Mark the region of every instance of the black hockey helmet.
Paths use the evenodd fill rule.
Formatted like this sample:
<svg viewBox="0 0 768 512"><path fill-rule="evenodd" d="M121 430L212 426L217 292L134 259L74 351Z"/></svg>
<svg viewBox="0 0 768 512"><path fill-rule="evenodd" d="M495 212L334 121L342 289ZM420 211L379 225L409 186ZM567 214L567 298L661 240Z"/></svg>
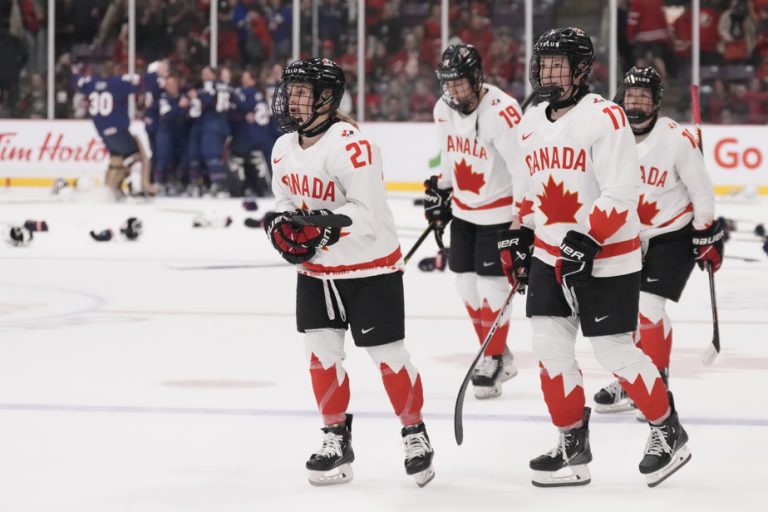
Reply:
<svg viewBox="0 0 768 512"><path fill-rule="evenodd" d="M284 69L272 99L272 110L279 127L285 133L296 131L303 134L321 113L330 112L330 119L338 109L345 91L345 77L341 68L334 62L328 59L320 58L313 58L305 60L298 60L291 63ZM305 83L312 86L313 94L311 109L312 114L308 120L302 123L300 119L291 115L289 101L289 84ZM331 107L327 111L317 112L327 105ZM330 95L324 92L330 90Z"/></svg>
<svg viewBox="0 0 768 512"><path fill-rule="evenodd" d="M471 88L477 99L484 81L481 56L473 44L462 44L449 45L443 53L436 69L436 74L441 86L443 101L453 109L465 114L469 113L467 109L473 102L473 97L459 101L452 96L448 89L447 82L458 80L464 78L468 80Z"/></svg>
<svg viewBox="0 0 768 512"><path fill-rule="evenodd" d="M591 72L591 66L595 59L595 54L591 39L584 31L578 28L566 28L552 29L540 36L534 46L530 66L530 81L539 100L550 102L554 108L561 108L570 104L575 104L588 90L585 81ZM570 81L578 89L572 97L561 102L557 101L564 92L562 87L555 85L543 85L541 75L541 57L546 55L559 55L564 56L568 59L570 67Z"/></svg>
<svg viewBox="0 0 768 512"><path fill-rule="evenodd" d="M643 68L633 67L625 74L616 96L616 103L624 108L627 117L631 125L641 124L646 121L657 116L664 90L661 77L657 70L653 66L648 66ZM650 90L652 99L652 104L649 113L643 110L635 109L627 110L624 104L626 93L629 88L642 88Z"/></svg>

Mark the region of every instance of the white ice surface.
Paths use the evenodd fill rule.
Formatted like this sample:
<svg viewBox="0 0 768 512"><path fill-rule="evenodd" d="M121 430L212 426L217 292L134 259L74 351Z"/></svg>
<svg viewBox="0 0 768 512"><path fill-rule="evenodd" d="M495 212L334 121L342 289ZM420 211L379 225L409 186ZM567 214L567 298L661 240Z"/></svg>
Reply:
<svg viewBox="0 0 768 512"><path fill-rule="evenodd" d="M751 263L728 259L717 279L723 353L710 369L697 360L712 336L707 276L696 269L680 304L670 307L674 328L672 384L681 418L690 435L692 462L658 488L648 489L637 469L649 430L630 414L592 415L592 483L584 488L542 489L531 487L528 460L551 448L557 440L541 395L522 296L515 299L510 340L520 371L496 401L465 400L465 445L457 447L453 438L453 406L458 387L478 345L449 273L421 273L414 263L435 251L430 239L406 272L407 344L424 380L426 421L435 449L436 480L422 490L404 473L399 429L377 372L365 352L347 343L354 421L355 481L348 485L315 489L307 483L303 462L320 445L321 435L300 334L294 330L295 270L281 262L262 232L242 225L245 216L262 216L270 204L265 200L255 214L244 211L236 200L160 199L150 203L101 204L83 194L52 198L44 191L0 190L0 225L44 218L51 232L37 233L31 246L17 249L0 243L0 512L127 512L321 510L471 511L476 510L703 511L768 510L768 339L768 260L750 231L756 222L768 222L768 202L720 201L718 213L741 219L739 240L728 244L728 253L759 259ZM412 245L425 224L410 196L391 197L404 251ZM87 234L90 229L116 228L131 214L143 219L146 231L138 242L95 243ZM596 363L586 342L576 344L589 397L611 379ZM214 209L232 215L236 222L226 230L195 230L191 226L195 212Z"/></svg>

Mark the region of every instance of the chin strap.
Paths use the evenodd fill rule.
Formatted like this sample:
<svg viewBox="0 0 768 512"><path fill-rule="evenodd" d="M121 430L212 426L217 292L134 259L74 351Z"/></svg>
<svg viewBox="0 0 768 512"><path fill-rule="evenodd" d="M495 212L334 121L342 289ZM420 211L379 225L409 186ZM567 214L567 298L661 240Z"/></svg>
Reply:
<svg viewBox="0 0 768 512"><path fill-rule="evenodd" d="M580 86L574 95L567 99L563 100L550 102L548 108L552 110L558 110L575 105L589 92L589 88L586 86Z"/></svg>
<svg viewBox="0 0 768 512"><path fill-rule="evenodd" d="M304 137L313 137L318 135L324 132L330 128L330 126L339 120L333 115L315 127L311 129L299 130L299 134Z"/></svg>
<svg viewBox="0 0 768 512"><path fill-rule="evenodd" d="M647 126L643 128L636 128L632 125L632 131L635 136L645 135L651 131L654 127L658 119L658 112L652 119L651 123Z"/></svg>

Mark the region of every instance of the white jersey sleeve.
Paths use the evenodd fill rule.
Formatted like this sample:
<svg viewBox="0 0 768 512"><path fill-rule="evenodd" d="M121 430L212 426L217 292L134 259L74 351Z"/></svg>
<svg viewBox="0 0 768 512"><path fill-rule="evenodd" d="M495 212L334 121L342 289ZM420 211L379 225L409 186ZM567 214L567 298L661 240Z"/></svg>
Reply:
<svg viewBox="0 0 768 512"><path fill-rule="evenodd" d="M681 180L688 192L693 208L693 228L697 230L704 229L713 223L715 207L714 188L713 182L706 170L703 157L694 139L682 135L677 143L678 149L676 156L676 168Z"/></svg>
<svg viewBox="0 0 768 512"><path fill-rule="evenodd" d="M438 177L438 187L442 189L448 189L453 187L453 182L452 178L453 174L450 161L450 157L446 148L445 139L446 135L443 124L449 121L450 109L442 99L438 99L433 110L433 115L437 128L437 142L440 149L440 161Z"/></svg>
<svg viewBox="0 0 768 512"><path fill-rule="evenodd" d="M589 235L602 245L613 239L620 240L626 239L631 234L637 234L639 227L636 211L641 183L634 137L623 110L612 102L606 101L594 113L594 123L590 125L597 135L591 149L595 175L600 191L599 195L592 204L587 218Z"/></svg>
<svg viewBox="0 0 768 512"><path fill-rule="evenodd" d="M272 188L275 199L275 211L278 212L290 211L298 208L294 203L292 197L291 190L284 181L280 177L277 173L273 173L272 180ZM283 155L287 152L290 145L290 140L293 136L290 134L284 134L276 140L272 151L273 155ZM285 157L283 156L273 162L275 166Z"/></svg>

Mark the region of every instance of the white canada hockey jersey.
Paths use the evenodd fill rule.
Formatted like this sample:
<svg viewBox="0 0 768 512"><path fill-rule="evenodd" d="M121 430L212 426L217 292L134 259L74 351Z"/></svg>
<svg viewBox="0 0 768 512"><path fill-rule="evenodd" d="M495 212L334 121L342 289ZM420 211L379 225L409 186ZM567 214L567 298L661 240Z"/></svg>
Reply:
<svg viewBox="0 0 768 512"><path fill-rule="evenodd" d="M641 181L634 137L622 108L596 94L588 94L566 114L553 123L546 116L547 101L526 111L518 131L524 165L529 177L527 189L518 209L523 224L535 230L534 257L554 267L561 243L569 229L590 235L602 248L594 262L593 277L607 277L636 272L642 268L637 209Z"/></svg>
<svg viewBox="0 0 768 512"><path fill-rule="evenodd" d="M699 150L696 137L688 130L681 127L670 118L661 117L644 140L636 145L640 164L642 184L638 207L638 212L641 225L641 239L645 241L656 235L678 230L693 220L694 229L706 229L714 220L714 189L712 181L706 171L703 158Z"/></svg>
<svg viewBox="0 0 768 512"><path fill-rule="evenodd" d="M342 229L340 240L331 246L320 249L312 259L298 266L299 272L313 277L340 278L355 278L395 272L404 268L393 216L386 199L380 150L373 142L361 135L359 129L346 122L336 122L314 145L302 150L297 132L282 135L276 142L272 152L273 174L273 189L276 199L276 211L300 209L329 209L335 213L350 216L353 225Z"/></svg>
<svg viewBox="0 0 768 512"><path fill-rule="evenodd" d="M487 92L474 112L465 117L440 100L435 104L434 117L437 126L441 155L441 176L439 182L439 188L453 187L452 211L455 217L475 224L488 225L511 222L516 212L513 199L513 180L526 179L520 163L519 145L517 139L517 128L522 118L520 106L513 98L494 86L485 83Z"/></svg>

